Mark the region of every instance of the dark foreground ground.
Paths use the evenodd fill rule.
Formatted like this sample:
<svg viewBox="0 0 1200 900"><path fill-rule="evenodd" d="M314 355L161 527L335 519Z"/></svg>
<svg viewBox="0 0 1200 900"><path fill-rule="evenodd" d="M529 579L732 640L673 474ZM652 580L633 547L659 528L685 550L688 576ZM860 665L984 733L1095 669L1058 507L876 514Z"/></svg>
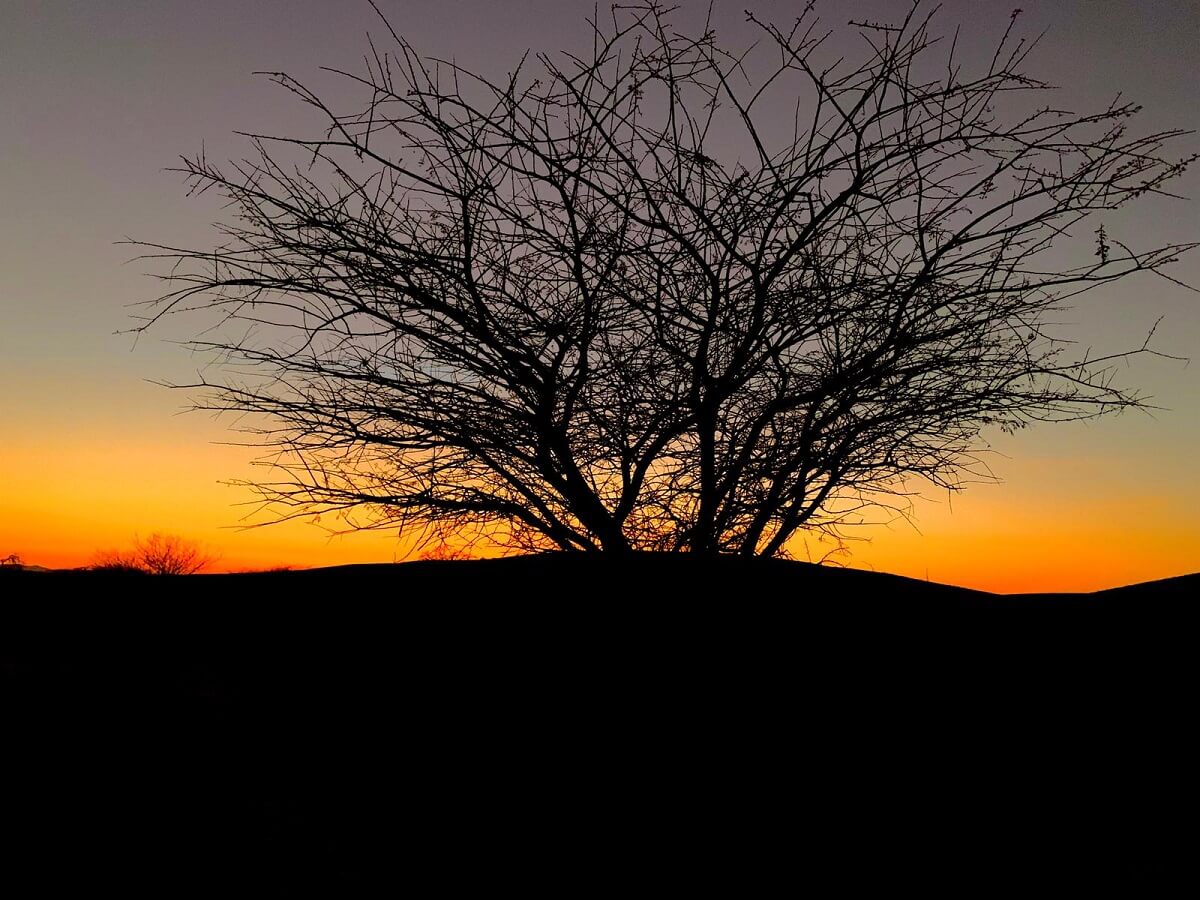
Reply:
<svg viewBox="0 0 1200 900"><path fill-rule="evenodd" d="M31 872L36 896L58 896L67 885L139 896L339 896L516 891L525 894L704 893L754 895L807 889L840 896L862 886L975 893L980 887L1066 891L1103 884L1148 888L1197 881L1198 575L1092 595L1000 597L888 576L769 561L636 558L620 563L552 557L344 568L285 574L175 578L62 574L0 575L0 661L3 665L4 863Z"/></svg>

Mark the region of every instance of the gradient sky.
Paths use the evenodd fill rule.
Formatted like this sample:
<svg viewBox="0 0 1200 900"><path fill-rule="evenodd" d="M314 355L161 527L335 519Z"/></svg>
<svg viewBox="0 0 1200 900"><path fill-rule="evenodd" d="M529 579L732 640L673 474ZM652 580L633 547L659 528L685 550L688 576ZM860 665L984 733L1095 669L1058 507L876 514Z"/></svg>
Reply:
<svg viewBox="0 0 1200 900"><path fill-rule="evenodd" d="M136 342L116 332L131 325L129 304L153 298L158 289L122 238L207 247L221 213L215 199L187 199L179 176L164 170L204 145L210 158L237 156L246 148L235 129L309 135L315 120L288 95L250 73L279 69L320 84L317 66L355 67L378 24L366 0L4 0L0 5L0 557L14 552L43 566L77 565L156 530L179 533L221 554L221 569L392 560L407 549L397 535L361 534L335 538L309 522L240 531L247 493L219 482L252 476L253 451L220 443L238 439L225 420L185 412L187 397L148 382L189 379L198 365L174 340L190 336L182 320ZM952 499L935 495L917 501L915 523L873 528L853 545L849 564L993 590L1086 590L1200 570L1200 297L1150 274L1084 296L1071 317L1076 337L1102 352L1129 348L1163 315L1156 347L1193 363L1144 358L1129 367L1127 382L1152 393L1161 411L1030 430L1013 437L991 435L998 485L979 485ZM1080 110L1105 106L1118 91L1146 107L1135 128L1196 127L1200 3L1173 0L948 0L938 20L964 26L960 47L981 48L1003 31L1013 6L1022 5L1021 33L1048 32L1026 69L1063 87L1055 103ZM580 47L592 0L379 0L399 30L429 55L451 56L486 75L507 73L523 50ZM1150 241L1200 240L1200 205L1154 200L1112 222L1110 234ZM747 35L742 9L785 22L803 3L716 0L717 34L738 45ZM903 2L825 2L817 5L825 23L841 26L848 19L891 20ZM1200 286L1200 251L1177 264L1171 275ZM1175 188L1189 197L1200 195L1200 176L1193 170ZM701 19L708 3L679 0L684 18ZM1200 149L1190 136L1171 154Z"/></svg>

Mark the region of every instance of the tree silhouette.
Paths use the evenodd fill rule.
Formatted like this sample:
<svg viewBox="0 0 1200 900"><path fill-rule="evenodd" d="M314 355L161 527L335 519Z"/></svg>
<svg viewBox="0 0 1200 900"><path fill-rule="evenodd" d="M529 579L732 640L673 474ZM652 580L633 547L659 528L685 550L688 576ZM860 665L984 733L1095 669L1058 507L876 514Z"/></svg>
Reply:
<svg viewBox="0 0 1200 900"><path fill-rule="evenodd" d="M111 551L98 554L91 568L98 571L168 575L190 575L195 574L210 565L215 559L203 552L198 545L179 536L155 532L144 540L136 540L133 551L125 553Z"/></svg>
<svg viewBox="0 0 1200 900"><path fill-rule="evenodd" d="M419 558L426 561L443 561L466 560L472 558L469 548L457 547L443 542L432 546L422 551Z"/></svg>
<svg viewBox="0 0 1200 900"><path fill-rule="evenodd" d="M509 547L779 554L799 528L836 530L872 505L888 505L914 478L954 490L975 474L980 430L1094 416L1146 402L1112 380L1116 363L1151 347L1100 357L1077 354L1052 322L1066 299L1136 272L1158 272L1191 244L1133 248L1092 216L1157 193L1190 162L1160 155L1179 130L1130 134L1131 103L1081 115L1030 102L1049 87L1021 71L1031 47L1008 25L991 58L967 65L918 1L894 24L851 22L867 51L856 64L831 58L812 3L786 28L748 16L762 38L750 51L723 50L710 27L686 36L661 5L614 6L610 19L590 21L591 53L539 55L500 81L419 54L386 23L390 44L372 43L363 71L335 73L364 100L347 114L286 73L266 74L322 116L327 130L313 138L252 135L254 158L219 166L201 156L184 161L193 191L217 191L237 215L214 250L147 245L171 265L169 291L155 302L142 327L174 311L208 309L221 318L195 345L229 365L227 376L199 379L200 407L258 415L247 428L272 449L273 474L253 485L280 518L336 511L353 527L398 527L487 536Z"/></svg>

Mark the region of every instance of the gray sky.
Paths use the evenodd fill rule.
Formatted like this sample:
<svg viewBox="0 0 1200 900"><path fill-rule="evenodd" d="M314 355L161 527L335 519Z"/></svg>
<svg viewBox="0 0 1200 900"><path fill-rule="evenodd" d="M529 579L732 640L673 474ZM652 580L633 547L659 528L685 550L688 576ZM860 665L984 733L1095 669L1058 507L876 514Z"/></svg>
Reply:
<svg viewBox="0 0 1200 900"><path fill-rule="evenodd" d="M21 437L22 447L84 440L95 430L153 434L195 429L172 414L185 400L144 380L186 378L195 364L179 347L157 338L133 342L113 332L129 325L127 304L156 295L144 265L127 263L135 250L115 243L125 237L196 246L209 245L220 210L213 198L186 199L180 177L163 170L205 146L210 157L238 156L246 147L234 130L310 134L317 121L287 94L250 73L273 68L321 82L317 66L354 67L366 48L365 33L382 29L364 0L6 0L0 17L0 438ZM1136 128L1196 127L1200 4L1183 0L1022 0L1021 34L1048 33L1026 68L1064 88L1055 103L1079 109L1106 105L1118 92L1146 106ZM1157 361L1139 362L1129 377L1172 411L1155 417L1129 416L1094 426L1038 429L1000 446L1008 453L1069 458L1099 452L1115 454L1112 479L1162 478L1200 507L1192 463L1200 438L1200 366ZM525 49L548 50L583 46L592 3L564 0L379 0L397 28L427 54L450 56L483 73L503 75ZM1175 355L1200 357L1200 297L1150 276L1095 293L1075 317L1079 338L1109 351L1135 343L1157 317L1166 316L1159 347ZM949 29L962 24L961 48L977 51L1000 36L1016 1L947 0L938 18ZM1126 235L1147 240L1197 240L1198 206L1150 202L1118 223ZM797 15L798 2L717 1L714 20L721 39L739 45L749 34L742 11L748 5L764 18L784 21ZM849 19L892 20L906 3L825 1L817 6L827 24L840 27ZM1172 273L1200 285L1200 253ZM701 21L708 4L679 0L683 19ZM1191 197L1200 194L1196 171L1176 186ZM1200 147L1191 137L1179 145L1179 153Z"/></svg>

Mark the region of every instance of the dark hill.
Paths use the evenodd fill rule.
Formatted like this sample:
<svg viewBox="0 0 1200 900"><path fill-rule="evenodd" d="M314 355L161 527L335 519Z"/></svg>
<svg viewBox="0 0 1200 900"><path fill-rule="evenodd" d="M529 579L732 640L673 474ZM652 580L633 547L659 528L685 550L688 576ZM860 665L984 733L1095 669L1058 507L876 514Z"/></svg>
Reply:
<svg viewBox="0 0 1200 900"><path fill-rule="evenodd" d="M998 596L891 576L776 561L636 556L623 561L551 556L179 578L7 573L0 579L0 641L10 773L9 820L22 824L12 857L52 850L43 878L83 872L90 883L120 881L129 893L238 892L256 896L326 896L416 885L434 872L448 886L472 878L560 891L584 884L620 891L633 882L758 893L774 884L939 885L973 893L980 886L1075 888L1092 883L1168 884L1190 860L1196 835L1180 814L1197 808L1195 711L1198 575L1090 595Z"/></svg>
<svg viewBox="0 0 1200 900"><path fill-rule="evenodd" d="M727 557L701 559L675 554L634 554L618 561L596 556L548 554L544 555L463 561L423 561L395 564L350 565L275 573L295 577L345 576L403 580L423 584L448 583L453 591L469 591L472 596L545 597L560 585L574 592L589 584L624 585L623 599L680 600L687 591L697 591L707 600L722 600L721 590L742 598L747 588L760 587L762 599L787 598L817 605L842 604L849 594L854 604L867 607L903 600L911 605L932 602L933 608L1009 608L1008 600L1040 601L1043 606L1086 599L1089 607L1110 606L1114 601L1131 602L1149 600L1187 604L1193 596L1200 596L1200 573L1090 593L1051 593L997 594L889 574L788 560Z"/></svg>
<svg viewBox="0 0 1200 900"><path fill-rule="evenodd" d="M1006 599L1049 601L1088 598L1093 609L1097 600L1171 599L1184 601L1200 588L1200 573L1086 594L1035 593L1000 595L889 574L785 560L735 557L697 558L689 555L639 553L617 558L596 555L554 553L504 558L457 561L421 561L392 564L364 564L226 575L203 575L173 580L172 591L178 594L194 590L212 595L211 580L223 582L218 594L253 600L267 581L337 577L375 580L394 587L440 584L442 599L564 599L563 592L578 593L589 584L624 585L622 598L673 602L689 591L700 591L706 600L721 600L720 591L756 586L764 599L785 597L821 605L852 593L857 604L869 605L900 599L911 601L959 599L966 606L1008 606ZM30 568L2 571L3 584L19 596L22 589L12 576L46 574L62 577L123 577L129 573ZM149 585L127 583L124 593L131 597L160 592ZM300 588L292 599L309 599L310 591ZM267 600L275 591L266 588L259 599Z"/></svg>

